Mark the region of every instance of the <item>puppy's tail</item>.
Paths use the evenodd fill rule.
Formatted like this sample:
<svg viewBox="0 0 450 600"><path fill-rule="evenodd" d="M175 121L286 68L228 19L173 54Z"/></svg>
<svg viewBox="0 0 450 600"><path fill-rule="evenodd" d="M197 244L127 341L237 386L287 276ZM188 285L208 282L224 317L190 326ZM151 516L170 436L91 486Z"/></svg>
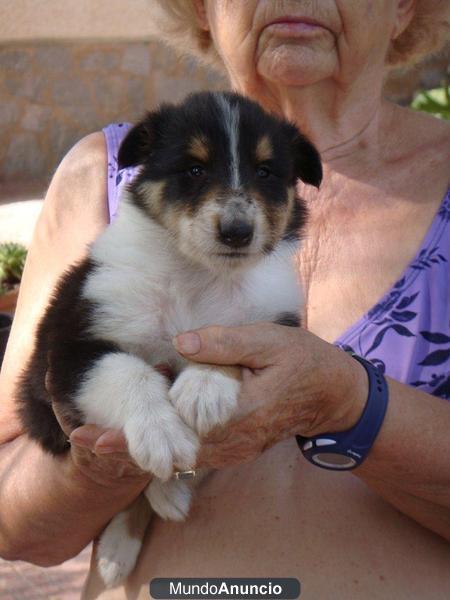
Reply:
<svg viewBox="0 0 450 600"><path fill-rule="evenodd" d="M152 512L147 499L142 493L127 509L117 514L110 522L101 535L96 551L96 556L98 571L104 585L108 588L116 587L122 583L132 571L135 565L142 546L142 542L145 532L150 521Z"/></svg>

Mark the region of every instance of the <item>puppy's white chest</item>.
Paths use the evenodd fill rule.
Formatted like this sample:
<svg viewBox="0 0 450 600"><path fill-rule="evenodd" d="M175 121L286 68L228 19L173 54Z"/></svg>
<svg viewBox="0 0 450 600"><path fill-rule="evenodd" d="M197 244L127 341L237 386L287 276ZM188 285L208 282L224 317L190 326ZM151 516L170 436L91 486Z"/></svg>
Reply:
<svg viewBox="0 0 450 600"><path fill-rule="evenodd" d="M172 336L184 331L214 324L225 325L237 325L247 322L251 312L252 304L241 285L227 281L221 281L215 278L206 278L193 274L189 281L186 277L177 284L171 285L168 291L167 301L163 319L164 325L164 330Z"/></svg>
<svg viewBox="0 0 450 600"><path fill-rule="evenodd" d="M153 365L157 361L178 361L179 357L172 345L172 338L181 332L210 325L236 326L261 320L273 321L286 312L298 314L301 302L298 280L292 261L294 246L288 242L281 242L276 250L255 265L239 272L216 273L196 265L182 257L167 241L167 236L150 224L140 221L139 229L133 221L133 213L127 212L103 234L92 248L91 255L98 267L88 278L82 294L96 305L91 331L98 337L114 342L122 349L140 356Z"/></svg>

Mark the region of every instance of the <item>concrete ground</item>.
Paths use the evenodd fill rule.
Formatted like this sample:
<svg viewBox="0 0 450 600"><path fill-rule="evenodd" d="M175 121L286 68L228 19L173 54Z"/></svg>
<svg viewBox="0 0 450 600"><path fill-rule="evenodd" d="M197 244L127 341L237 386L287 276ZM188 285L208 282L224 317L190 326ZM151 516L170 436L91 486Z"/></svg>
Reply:
<svg viewBox="0 0 450 600"><path fill-rule="evenodd" d="M21 561L9 562L0 559L0 600L78 600L86 575L90 558L90 546L76 557L56 567L42 568Z"/></svg>
<svg viewBox="0 0 450 600"><path fill-rule="evenodd" d="M90 546L77 557L58 566L45 569L19 561L15 562L10 562L0 559L0 600L75 600L79 598L81 590L89 564L90 554ZM42 205L42 200L47 185L42 182L25 183L8 185L0 182L0 242L7 241L22 242L26 247L30 243L34 226Z"/></svg>

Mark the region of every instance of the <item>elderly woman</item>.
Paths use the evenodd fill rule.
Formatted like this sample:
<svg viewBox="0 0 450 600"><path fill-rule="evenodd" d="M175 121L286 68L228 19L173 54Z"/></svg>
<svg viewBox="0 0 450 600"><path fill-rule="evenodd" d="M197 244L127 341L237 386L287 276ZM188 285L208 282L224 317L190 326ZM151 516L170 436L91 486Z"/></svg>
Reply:
<svg viewBox="0 0 450 600"><path fill-rule="evenodd" d="M381 98L386 68L406 64L437 48L448 33L448 0L328 0L312 2L261 0L161 0L162 27L170 41L225 68L233 88L297 123L319 148L324 162L324 179L320 191L298 184L310 210L308 234L297 257L306 297L302 330L264 323L240 328L210 328L178 337L177 349L195 361L244 366L244 382L239 412L231 425L210 435L203 445L198 465L217 468L200 488L191 515L183 525L154 519L136 569L126 586L130 597L149 597L146 582L157 576L280 576L300 578L304 598L447 598L450 591L449 549L450 529L450 418L448 366L449 319L450 201L448 190L449 127L441 121L399 107ZM151 477L126 460L123 436L88 425L72 432L70 456L52 459L23 435L14 413L15 379L32 346L32 335L56 280L66 267L83 256L87 244L109 223L107 175L108 150L103 133L95 133L80 141L63 160L51 183L29 255L19 304L1 377L1 476L0 555L44 565L54 564L73 556L100 532L110 518L134 499ZM369 428L362 434L369 447L367 459L352 472L332 472L304 460L293 435L336 437L359 426L369 395L386 396L367 381L366 367L335 346L352 350L373 362L386 377L390 400L375 442ZM104 593L104 597L125 597L124 590ZM96 592L93 575L89 593Z"/></svg>

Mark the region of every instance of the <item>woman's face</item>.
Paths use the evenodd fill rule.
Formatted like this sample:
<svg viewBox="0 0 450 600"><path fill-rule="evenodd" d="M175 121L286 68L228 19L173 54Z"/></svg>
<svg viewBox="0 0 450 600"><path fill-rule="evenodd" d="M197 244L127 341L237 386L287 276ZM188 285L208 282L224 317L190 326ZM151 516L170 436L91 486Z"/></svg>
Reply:
<svg viewBox="0 0 450 600"><path fill-rule="evenodd" d="M248 92L260 86L261 79L281 85L296 86L310 85L330 77L340 83L350 82L361 73L376 67L381 72L388 46L397 25L397 9L402 0L204 0L206 16L202 23L210 30L215 45L225 64L233 83L238 90Z"/></svg>

